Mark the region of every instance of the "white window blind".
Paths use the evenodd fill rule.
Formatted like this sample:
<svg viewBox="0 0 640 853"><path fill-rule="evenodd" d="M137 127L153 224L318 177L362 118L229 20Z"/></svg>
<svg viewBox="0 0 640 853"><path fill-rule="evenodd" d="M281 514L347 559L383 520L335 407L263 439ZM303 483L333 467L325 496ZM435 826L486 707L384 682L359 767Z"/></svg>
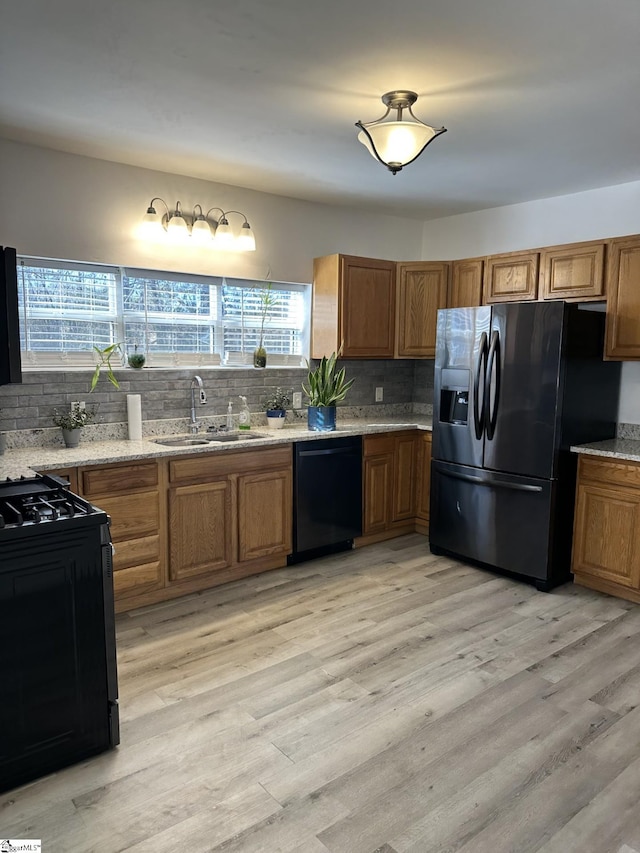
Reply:
<svg viewBox="0 0 640 853"><path fill-rule="evenodd" d="M21 339L26 363L34 365L89 364L94 363L93 346L103 347L122 341L127 353L137 350L146 354L150 366L190 364L248 363L261 335L271 364L300 364L308 352L308 331L310 307L310 285L274 282L270 284L271 303L263 318L264 298L268 284L263 281L243 280L25 258L20 258L19 295L21 318Z"/></svg>

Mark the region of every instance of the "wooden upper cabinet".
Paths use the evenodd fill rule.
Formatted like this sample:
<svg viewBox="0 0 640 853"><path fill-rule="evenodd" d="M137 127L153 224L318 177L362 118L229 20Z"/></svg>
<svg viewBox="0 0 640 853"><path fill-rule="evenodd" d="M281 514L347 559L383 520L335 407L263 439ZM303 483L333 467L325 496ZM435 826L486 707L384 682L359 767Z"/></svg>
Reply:
<svg viewBox="0 0 640 853"><path fill-rule="evenodd" d="M546 248L541 251L539 291L542 299L560 299L574 301L603 300L605 296L604 264L605 252L605 243L601 241L572 244Z"/></svg>
<svg viewBox="0 0 640 853"><path fill-rule="evenodd" d="M537 300L538 286L539 252L517 252L490 256L486 259L484 273L483 300L485 304L519 301Z"/></svg>
<svg viewBox="0 0 640 853"><path fill-rule="evenodd" d="M397 317L396 356L401 358L434 357L435 353L437 314L438 309L447 307L447 293L450 264L442 262L415 262L411 263L398 263L397 268Z"/></svg>
<svg viewBox="0 0 640 853"><path fill-rule="evenodd" d="M607 291L608 301L607 308L605 354L605 358L624 360L640 360L640 236L610 240L608 248L607 273Z"/></svg>
<svg viewBox="0 0 640 853"><path fill-rule="evenodd" d="M448 293L447 308L465 307L474 307L482 305L482 292L484 265L484 258L458 260L453 262L451 268L451 278Z"/></svg>
<svg viewBox="0 0 640 853"><path fill-rule="evenodd" d="M342 355L346 358L393 358L395 346L395 262L340 255L333 255L315 259L312 304L311 351L312 358L318 358L343 348Z"/></svg>

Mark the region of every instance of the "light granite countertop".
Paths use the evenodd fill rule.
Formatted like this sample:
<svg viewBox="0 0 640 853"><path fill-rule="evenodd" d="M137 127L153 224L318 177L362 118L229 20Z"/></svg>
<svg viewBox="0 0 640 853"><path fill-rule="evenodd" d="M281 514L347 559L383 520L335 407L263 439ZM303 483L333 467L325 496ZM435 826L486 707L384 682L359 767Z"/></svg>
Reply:
<svg viewBox="0 0 640 853"><path fill-rule="evenodd" d="M306 422L294 422L277 431L266 428L251 429L251 433L261 437L223 443L214 441L203 445L180 447L170 447L157 444L151 436L138 441L123 440L81 441L77 448L65 448L60 445L9 449L0 458L0 479L32 476L35 470L45 472L52 469L165 457L170 456L206 453L221 453L306 440L328 439L351 435L366 435L406 429L432 430L432 420L430 416L410 415L406 417L388 417L373 421L358 419L339 421L335 432L312 432L307 429Z"/></svg>
<svg viewBox="0 0 640 853"><path fill-rule="evenodd" d="M590 454L622 460L633 461L640 461L640 440L617 438L581 445L571 447L571 451L582 454Z"/></svg>

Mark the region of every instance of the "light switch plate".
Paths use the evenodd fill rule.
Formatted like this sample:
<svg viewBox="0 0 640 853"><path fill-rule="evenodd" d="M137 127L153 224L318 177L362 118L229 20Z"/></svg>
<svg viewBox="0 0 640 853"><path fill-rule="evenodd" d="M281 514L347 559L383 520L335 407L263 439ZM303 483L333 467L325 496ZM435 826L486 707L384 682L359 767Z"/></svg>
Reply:
<svg viewBox="0 0 640 853"><path fill-rule="evenodd" d="M302 408L302 392L294 392L292 396L293 409L298 409Z"/></svg>
<svg viewBox="0 0 640 853"><path fill-rule="evenodd" d="M376 387L375 390L375 402L382 402L383 400L383 387Z"/></svg>

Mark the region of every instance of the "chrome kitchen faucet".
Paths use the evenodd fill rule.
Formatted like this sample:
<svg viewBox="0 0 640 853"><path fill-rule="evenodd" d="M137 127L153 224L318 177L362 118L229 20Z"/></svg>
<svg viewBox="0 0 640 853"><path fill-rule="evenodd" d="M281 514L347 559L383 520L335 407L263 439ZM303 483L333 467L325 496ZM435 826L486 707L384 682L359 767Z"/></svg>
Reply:
<svg viewBox="0 0 640 853"><path fill-rule="evenodd" d="M207 398L202 379L199 375L195 375L192 379L190 384L191 398L190 429L191 434L197 434L200 428L200 425L197 419L196 412L196 401L195 396L196 388L199 388L199 401L201 405L206 404Z"/></svg>

